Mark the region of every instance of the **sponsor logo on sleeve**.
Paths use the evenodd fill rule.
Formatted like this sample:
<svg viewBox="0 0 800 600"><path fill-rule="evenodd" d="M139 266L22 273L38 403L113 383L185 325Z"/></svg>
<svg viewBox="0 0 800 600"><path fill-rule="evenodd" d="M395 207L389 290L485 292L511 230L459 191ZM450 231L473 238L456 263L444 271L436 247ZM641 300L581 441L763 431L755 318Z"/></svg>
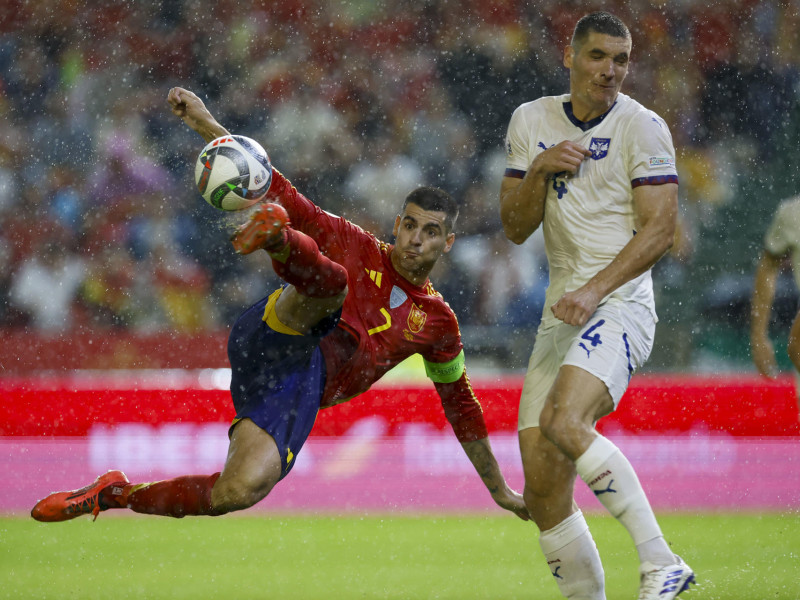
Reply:
<svg viewBox="0 0 800 600"><path fill-rule="evenodd" d="M649 166L652 168L667 166L674 167L675 165L675 159L671 157L666 157L650 156L649 159Z"/></svg>

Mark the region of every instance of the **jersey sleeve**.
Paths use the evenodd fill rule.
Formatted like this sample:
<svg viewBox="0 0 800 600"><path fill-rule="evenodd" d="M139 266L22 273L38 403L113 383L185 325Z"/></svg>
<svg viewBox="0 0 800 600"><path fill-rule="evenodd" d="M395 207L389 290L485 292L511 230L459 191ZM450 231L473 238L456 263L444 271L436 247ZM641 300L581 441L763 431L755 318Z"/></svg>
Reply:
<svg viewBox="0 0 800 600"><path fill-rule="evenodd" d="M637 187L643 185L658 185L666 183L678 183L675 152L673 141L666 122L650 110L642 110L635 114L626 135L629 144L628 153L628 166L632 187Z"/></svg>
<svg viewBox="0 0 800 600"><path fill-rule="evenodd" d="M267 196L269 200L279 202L286 210L289 216L292 227L312 237L325 255L334 260L338 260L347 254L347 247L357 242L354 238L367 238L374 242L373 237L356 225L343 218L325 211L301 194L282 173L273 167L273 179Z"/></svg>
<svg viewBox="0 0 800 600"><path fill-rule="evenodd" d="M426 368L426 374L435 382L446 382L453 381L459 377L464 366L463 349L459 325L455 314L439 293L429 286L429 292L437 298L438 306L435 311L439 312L438 324L430 335L428 342L428 348L425 352L421 352Z"/></svg>
<svg viewBox="0 0 800 600"><path fill-rule="evenodd" d="M488 434L481 406L473 391L466 372L463 347L456 317L448 307L450 320L441 332L437 332L436 346L422 357L428 377L432 380L441 400L445 416L450 423L458 440L463 443L485 438Z"/></svg>
<svg viewBox="0 0 800 600"><path fill-rule="evenodd" d="M465 443L488 437L488 431L483 414L483 410L472 388L465 370L456 381L449 383L434 383L440 397L446 418L450 423L459 442Z"/></svg>
<svg viewBox="0 0 800 600"><path fill-rule="evenodd" d="M514 112L510 120L505 139L506 163L505 176L521 178L525 176L530 164L529 157L529 145L530 129L525 116L525 112L520 105Z"/></svg>

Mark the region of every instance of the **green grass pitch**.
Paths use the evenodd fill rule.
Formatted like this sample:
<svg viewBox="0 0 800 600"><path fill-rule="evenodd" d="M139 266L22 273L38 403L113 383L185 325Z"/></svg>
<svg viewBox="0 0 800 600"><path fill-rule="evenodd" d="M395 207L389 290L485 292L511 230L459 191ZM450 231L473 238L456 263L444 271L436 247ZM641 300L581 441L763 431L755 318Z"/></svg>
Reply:
<svg viewBox="0 0 800 600"><path fill-rule="evenodd" d="M425 516L394 515L342 516L281 516L253 511L224 517L175 520L165 518L104 514L93 524L88 517L60 524L42 524L17 516L0 518L0 599L42 599L212 599L216 598L312 600L361 599L507 599L556 600L561 598L540 553L535 526L505 515ZM666 537L696 570L700 586L680 597L689 600L798 600L800 596L800 516L796 514L667 514L658 516ZM589 514L588 519L604 561L608 600L635 599L638 587L636 554L624 529L611 518Z"/></svg>

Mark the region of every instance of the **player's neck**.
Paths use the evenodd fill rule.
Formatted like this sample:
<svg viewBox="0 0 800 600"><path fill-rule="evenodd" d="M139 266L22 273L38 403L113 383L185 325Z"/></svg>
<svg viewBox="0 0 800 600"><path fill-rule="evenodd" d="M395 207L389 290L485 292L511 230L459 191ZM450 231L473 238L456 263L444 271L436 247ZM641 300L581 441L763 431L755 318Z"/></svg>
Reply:
<svg viewBox="0 0 800 600"><path fill-rule="evenodd" d="M605 114L609 111L616 101L616 97L610 105L594 105L582 102L575 94L571 94L570 100L572 108L572 113L575 118L584 123L587 123Z"/></svg>

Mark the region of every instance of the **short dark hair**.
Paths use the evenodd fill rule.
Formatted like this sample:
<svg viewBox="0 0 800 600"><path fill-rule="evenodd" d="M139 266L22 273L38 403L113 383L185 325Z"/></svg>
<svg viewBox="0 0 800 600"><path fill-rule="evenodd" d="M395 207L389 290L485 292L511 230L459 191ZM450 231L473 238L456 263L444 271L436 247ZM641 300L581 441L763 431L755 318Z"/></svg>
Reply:
<svg viewBox="0 0 800 600"><path fill-rule="evenodd" d="M577 48L585 42L590 32L594 32L621 38L631 39L630 31L623 21L611 13L600 11L583 16L577 23L573 32L571 43L572 46Z"/></svg>
<svg viewBox="0 0 800 600"><path fill-rule="evenodd" d="M438 187L426 186L422 186L412 191L405 199L402 208L404 212L409 203L415 204L424 210L429 211L445 212L446 217L444 222L448 233L452 231L459 213L459 206L450 194Z"/></svg>

